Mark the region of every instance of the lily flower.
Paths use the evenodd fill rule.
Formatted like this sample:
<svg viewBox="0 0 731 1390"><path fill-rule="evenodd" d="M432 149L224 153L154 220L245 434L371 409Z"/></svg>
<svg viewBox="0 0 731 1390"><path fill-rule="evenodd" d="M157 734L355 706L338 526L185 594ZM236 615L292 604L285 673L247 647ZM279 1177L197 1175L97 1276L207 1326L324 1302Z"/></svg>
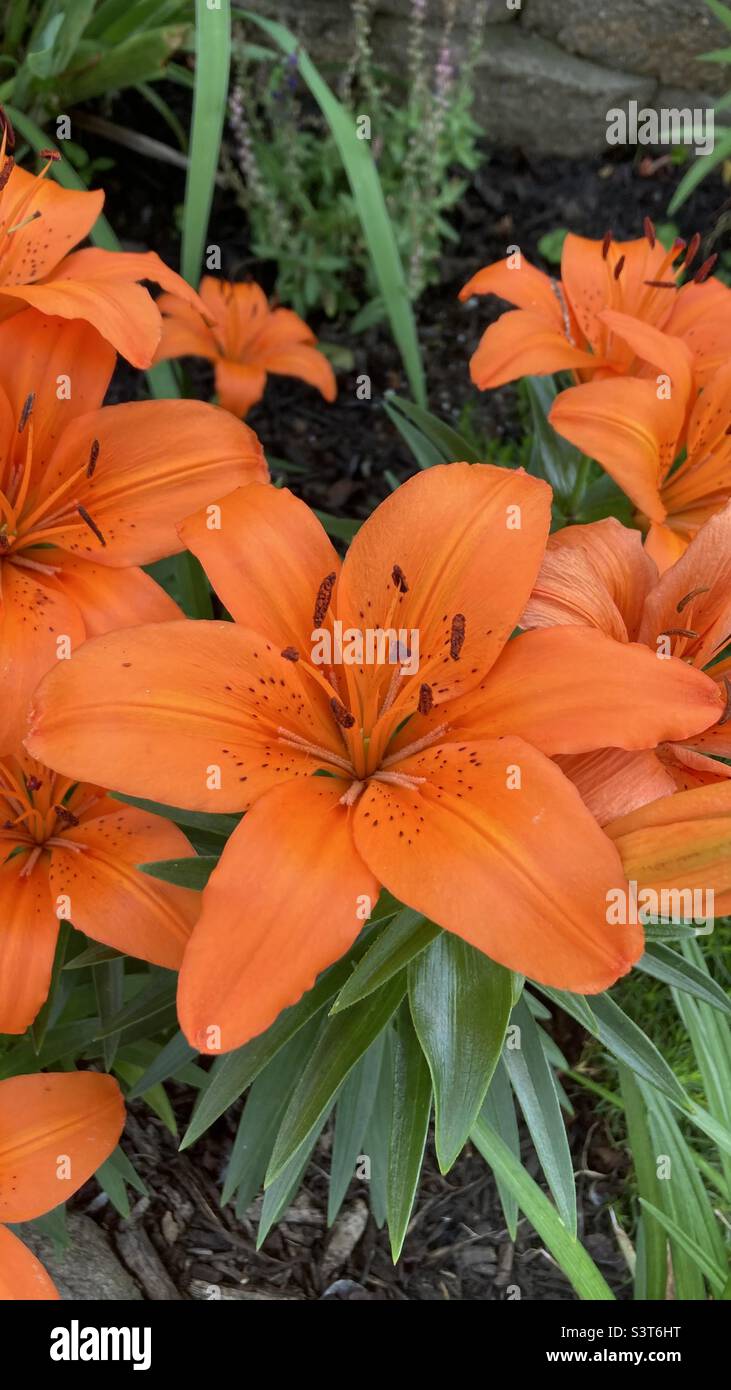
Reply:
<svg viewBox="0 0 731 1390"><path fill-rule="evenodd" d="M192 856L194 851L180 829L167 820L113 800L102 789L61 777L23 753L0 760L0 983L0 1033L20 1034L32 1023L47 998L60 923L63 918L96 941L168 969L178 969L199 907L199 894L158 880L138 870L139 863Z"/></svg>
<svg viewBox="0 0 731 1390"><path fill-rule="evenodd" d="M112 252L94 247L74 252L73 248L89 234L102 211L104 192L67 190L45 176L60 156L55 150L42 151L43 167L36 176L17 166L11 153L15 142L11 124L0 108L0 321L30 306L47 315L87 321L135 367L150 367L161 333L161 316L153 298L137 281L148 280L182 297L188 304L202 308L196 293L153 252L139 253Z"/></svg>
<svg viewBox="0 0 731 1390"><path fill-rule="evenodd" d="M175 400L137 402L100 408L115 364L115 352L86 322L44 317L31 309L0 325L0 682L0 754L14 750L24 735L28 701L41 676L83 638L117 627L181 617L174 601L139 567L182 549L174 524L191 510L251 479L268 477L262 451L254 433L221 409L199 402Z"/></svg>
<svg viewBox="0 0 731 1390"><path fill-rule="evenodd" d="M642 378L587 383L562 391L555 401L548 418L556 430L602 464L636 506L638 523L648 532L647 549L662 570L677 559L705 521L724 506L731 495L731 362L727 359L697 394L691 354L686 345L620 314L603 315L617 340L627 341L644 361Z"/></svg>
<svg viewBox="0 0 731 1390"><path fill-rule="evenodd" d="M124 1103L115 1078L89 1071L16 1076L0 1081L0 1223L16 1223L32 1220L52 1210L79 1190L114 1150L124 1124ZM5 1224L0 1224L0 1300L55 1300L61 1297L43 1265Z"/></svg>
<svg viewBox="0 0 731 1390"><path fill-rule="evenodd" d="M605 828L621 855L627 877L637 885L638 896L643 889L652 889L656 894L669 891L680 905L688 902L687 893L702 895L700 901L710 917L731 914L731 783L727 782L706 785L657 799L609 823ZM686 906L683 916L691 918Z"/></svg>
<svg viewBox="0 0 731 1390"><path fill-rule="evenodd" d="M162 336L155 361L186 356L204 357L214 364L215 386L219 404L241 419L263 397L268 373L295 377L317 388L327 401L334 402L337 392L335 376L329 361L317 347L315 335L292 310L280 307L271 310L261 287L254 283L232 283L212 277L203 277L199 291L209 322L191 303L175 294L163 294L156 303L164 315Z"/></svg>
<svg viewBox="0 0 731 1390"><path fill-rule="evenodd" d="M551 491L522 471L459 463L431 468L406 482L361 526L342 564L314 514L288 491L252 483L223 500L220 531L211 531L202 512L182 524L181 537L202 562L234 623L190 622L146 626L93 639L48 675L35 695L28 748L68 776L95 777L129 793L208 811L246 811L207 886L179 979L178 1009L184 1033L200 1051L228 1051L262 1031L354 942L382 888L506 966L563 989L600 991L631 967L643 948L637 928L608 928L604 910L610 886L624 883L619 857L550 755L605 745L644 747L715 722L721 701L713 681L679 661L660 662L646 649L578 628L510 638L535 582L550 525Z"/></svg>
<svg viewBox="0 0 731 1390"><path fill-rule="evenodd" d="M646 218L644 237L626 242L615 241L611 233L596 241L568 233L563 244L560 281L531 265L515 247L506 258L478 271L459 293L463 301L474 295L492 294L516 306L486 329L469 365L472 382L483 391L530 374L541 375L572 369L580 380L631 375L635 373L635 355L628 343L615 337L603 311L618 311L683 340L692 352L696 377L704 382L731 353L731 290L711 275L717 256L706 259L682 285L678 277L689 274L698 256L700 237L696 234L688 244L678 239L668 252L658 242L652 222Z"/></svg>
<svg viewBox="0 0 731 1390"><path fill-rule="evenodd" d="M730 782L731 765L718 759L731 759L731 659L718 660L731 635L731 502L701 528L681 558L661 576L638 531L625 527L614 518L565 528L551 536L539 576L522 620L524 627L554 629L557 624L592 628L625 643L644 643L663 665L669 658L705 671L717 686L720 705L716 721L710 727L704 722L678 740L661 740L653 751L629 752L613 745L581 756L561 757L559 762L601 824L678 791Z"/></svg>

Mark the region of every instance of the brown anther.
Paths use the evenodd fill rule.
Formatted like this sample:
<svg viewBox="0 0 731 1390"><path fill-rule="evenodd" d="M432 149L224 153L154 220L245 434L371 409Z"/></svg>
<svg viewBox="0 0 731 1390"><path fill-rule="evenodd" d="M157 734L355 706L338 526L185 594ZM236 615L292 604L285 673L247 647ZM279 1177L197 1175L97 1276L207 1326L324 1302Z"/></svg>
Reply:
<svg viewBox="0 0 731 1390"><path fill-rule="evenodd" d="M673 280L647 280L643 282L647 286L655 288L667 288L676 289L678 284Z"/></svg>
<svg viewBox="0 0 731 1390"><path fill-rule="evenodd" d="M15 163L13 156L6 156L0 174L0 193L8 182L13 170Z"/></svg>
<svg viewBox="0 0 731 1390"><path fill-rule="evenodd" d="M90 453L86 471L86 477L90 479L93 475L97 464L100 450L99 439L93 439L91 446Z"/></svg>
<svg viewBox="0 0 731 1390"><path fill-rule="evenodd" d="M5 552L10 549L11 543L9 537L3 530L0 534L0 552Z"/></svg>
<svg viewBox="0 0 731 1390"><path fill-rule="evenodd" d="M694 639L698 637L699 633L693 630L680 628L669 628L662 631L659 635L662 636L682 636L690 639Z"/></svg>
<svg viewBox="0 0 731 1390"><path fill-rule="evenodd" d="M25 776L25 782L28 792L33 792L39 790L42 785L42 781L34 775Z"/></svg>
<svg viewBox="0 0 731 1390"><path fill-rule="evenodd" d="M0 105L0 138L4 133L6 136L6 149L13 150L15 146L15 135L13 126L5 110Z"/></svg>
<svg viewBox="0 0 731 1390"><path fill-rule="evenodd" d="M35 393L31 392L26 398L23 406L18 425L18 434L22 434L31 415L34 406L35 398Z"/></svg>
<svg viewBox="0 0 731 1390"><path fill-rule="evenodd" d="M681 252L686 251L687 243L685 239L681 237L678 237L674 239L672 246L673 253L673 259L676 260Z"/></svg>
<svg viewBox="0 0 731 1390"><path fill-rule="evenodd" d="M314 608L313 621L313 627L318 628L321 626L329 607L337 575L333 572L325 577L319 587Z"/></svg>
<svg viewBox="0 0 731 1390"><path fill-rule="evenodd" d="M409 587L403 572L398 564L394 564L392 571L392 580L396 588L403 594L407 593Z"/></svg>
<svg viewBox="0 0 731 1390"><path fill-rule="evenodd" d="M57 162L61 160L61 155L57 150L49 148L46 148L39 150L39 157L43 159L50 160L53 162Z"/></svg>
<svg viewBox="0 0 731 1390"><path fill-rule="evenodd" d="M80 823L78 817L67 807L61 804L58 804L53 807L58 819L68 826L76 826Z"/></svg>
<svg viewBox="0 0 731 1390"><path fill-rule="evenodd" d="M625 264L626 257L622 254L616 265L613 272L615 281L618 281Z"/></svg>
<svg viewBox="0 0 731 1390"><path fill-rule="evenodd" d="M613 234L611 230L608 230L605 234L602 243L602 257L606 261L613 238Z"/></svg>
<svg viewBox="0 0 731 1390"><path fill-rule="evenodd" d="M698 284L704 283L710 276L718 260L718 253L713 253L700 267L693 278L693 283Z"/></svg>
<svg viewBox="0 0 731 1390"><path fill-rule="evenodd" d="M728 676L724 676L723 679L726 696L726 705L723 713L717 722L722 725L731 720L731 681Z"/></svg>
<svg viewBox="0 0 731 1390"><path fill-rule="evenodd" d="M450 641L450 656L455 661L459 659L461 651L465 638L465 633L466 621L464 615L460 614L456 614L453 618L451 626Z"/></svg>
<svg viewBox="0 0 731 1390"><path fill-rule="evenodd" d="M698 595L704 593L709 592L709 588L701 586L693 589L680 600L676 606L676 611L680 614L690 601Z"/></svg>
<svg viewBox="0 0 731 1390"><path fill-rule="evenodd" d="M643 221L643 228L645 236L649 243L651 249L654 249L656 242L656 231L653 223L649 216L646 216Z"/></svg>
<svg viewBox="0 0 731 1390"><path fill-rule="evenodd" d="M283 658L291 662L297 662L299 659L299 653L296 648L289 646L282 650L281 655Z"/></svg>
<svg viewBox="0 0 731 1390"><path fill-rule="evenodd" d="M424 683L420 685L418 704L418 712L423 715L427 715L431 710L434 703L432 690L430 684Z"/></svg>
<svg viewBox="0 0 731 1390"><path fill-rule="evenodd" d="M701 233L695 232L691 238L688 247L685 259L683 263L683 270L687 271L697 255L699 249L701 244Z"/></svg>
<svg viewBox="0 0 731 1390"><path fill-rule="evenodd" d="M330 706L337 723L343 728L348 729L352 727L355 723L355 718L335 696L330 701Z"/></svg>
<svg viewBox="0 0 731 1390"><path fill-rule="evenodd" d="M106 547L106 541L101 531L88 512L83 506L78 505L77 510L80 517L97 538L103 547Z"/></svg>

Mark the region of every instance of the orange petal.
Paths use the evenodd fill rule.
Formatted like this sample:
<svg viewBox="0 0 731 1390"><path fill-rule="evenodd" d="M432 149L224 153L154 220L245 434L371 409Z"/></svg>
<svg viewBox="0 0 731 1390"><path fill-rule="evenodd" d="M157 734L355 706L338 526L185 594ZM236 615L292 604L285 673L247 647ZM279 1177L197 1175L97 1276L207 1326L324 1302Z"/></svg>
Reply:
<svg viewBox="0 0 731 1390"><path fill-rule="evenodd" d="M467 283L459 293L459 300L464 301L475 295L492 294L522 309L534 310L542 314L547 321L560 331L562 327L562 314L559 300L550 277L535 267L521 255L517 267L514 257L508 257L481 269Z"/></svg>
<svg viewBox="0 0 731 1390"><path fill-rule="evenodd" d="M686 742L675 742L663 746L659 752L666 770L673 779L675 790L682 791L717 783L731 778L731 765L698 751Z"/></svg>
<svg viewBox="0 0 731 1390"><path fill-rule="evenodd" d="M589 753L556 757L557 764L578 789L584 802L600 825L627 813L675 790L674 780L653 751L629 751L620 749L604 748Z"/></svg>
<svg viewBox="0 0 731 1390"><path fill-rule="evenodd" d="M133 283L125 283L115 279L108 281L98 280L91 282L55 278L38 284L13 287L4 286L0 292L0 304L4 304L7 298L31 307L43 314L69 319L82 319L94 327L103 338L135 367L146 368L151 365L161 334L160 314L147 290Z"/></svg>
<svg viewBox="0 0 731 1390"><path fill-rule="evenodd" d="M98 461L92 478L83 477L75 495L104 536L104 546L81 517L53 537L55 544L86 559L110 566L147 564L181 549L175 525L188 514L248 481L266 481L268 476L261 445L252 430L213 405L187 400L160 400L110 406L76 420L64 433L45 474L43 495L48 497L61 482L79 469L79 462L88 459L94 439L99 443Z"/></svg>
<svg viewBox="0 0 731 1390"><path fill-rule="evenodd" d="M82 617L87 637L147 623L179 620L185 615L165 590L140 568L132 566L122 569L113 569L73 556L68 552L56 551L48 562L59 565L57 577L47 582L49 588L57 589L73 600Z"/></svg>
<svg viewBox="0 0 731 1390"><path fill-rule="evenodd" d="M230 282L214 277L205 276L201 281L200 296L213 326L213 330L222 351L232 360L241 359L252 340L267 322L271 311L266 297L261 287L253 282Z"/></svg>
<svg viewBox="0 0 731 1390"><path fill-rule="evenodd" d="M649 529L645 545L646 551L655 563L660 573L663 573L681 557L687 547L689 538L669 525L653 523Z"/></svg>
<svg viewBox="0 0 731 1390"><path fill-rule="evenodd" d="M194 857L194 851L183 833L171 822L124 804L105 816L84 820L82 824L67 831L60 837L70 848L53 847L48 878L54 902L62 895L69 898L69 916L77 930L122 952L169 969L179 969L192 927L200 909L200 894L168 884L139 871L138 864L163 860ZM74 844L82 845L81 851L73 851Z"/></svg>
<svg viewBox="0 0 731 1390"><path fill-rule="evenodd" d="M352 844L351 812L338 804L347 784L331 778L311 777L273 790L258 802L235 831L203 894L203 909L186 954L180 976L178 1000L180 1023L191 1045L208 1052L230 1051L266 1029L284 1008L293 1004L313 985L318 974L342 955L357 937L379 894L378 884ZM267 861L271 871L263 874L260 866Z"/></svg>
<svg viewBox="0 0 731 1390"><path fill-rule="evenodd" d="M78 416L101 406L116 363L116 356L112 347L87 323L46 317L33 310L25 310L0 326L0 376L17 424L30 394L35 397L32 416L34 472L41 473L64 429ZM18 437L16 458L24 455L26 439ZM59 378L68 377L70 393L60 389ZM31 489L29 506L34 498Z"/></svg>
<svg viewBox="0 0 731 1390"><path fill-rule="evenodd" d="M591 626L620 641L635 640L638 634L645 600L657 578L657 568L644 550L640 532L626 527L613 517L595 523L565 527L550 537L541 570L521 622L524 627L546 627L569 623Z"/></svg>
<svg viewBox="0 0 731 1390"><path fill-rule="evenodd" d="M692 353L695 377L700 385L705 385L719 368L728 362L731 352L731 289L715 277L701 284L687 283L675 297L671 312L665 326L668 333L682 338Z"/></svg>
<svg viewBox="0 0 731 1390"><path fill-rule="evenodd" d="M15 165L3 193L3 218L7 227L38 214L12 235L3 258L2 279L10 285L32 283L51 273L68 251L89 234L103 208L104 191L78 191L65 189L52 178L40 178Z"/></svg>
<svg viewBox="0 0 731 1390"><path fill-rule="evenodd" d="M470 360L470 378L480 391L495 387L529 374L544 375L558 371L584 368L590 371L600 365L600 360L569 343L562 326L554 326L539 312L521 309L507 312L486 329L475 352Z"/></svg>
<svg viewBox="0 0 731 1390"><path fill-rule="evenodd" d="M173 294L163 293L156 301L157 308L163 315L162 334L155 358L156 362L182 356L200 356L212 360L220 353L211 329L197 308Z"/></svg>
<svg viewBox="0 0 731 1390"><path fill-rule="evenodd" d="M110 633L87 641L71 661L60 662L36 691L29 743L36 758L74 778L176 806L218 812L242 810L272 785L316 770L321 762L278 740L277 729L293 730L294 736L342 755L342 743L324 695L288 660L264 638L232 623L184 620Z"/></svg>
<svg viewBox="0 0 731 1390"><path fill-rule="evenodd" d="M640 888L647 887L656 890L699 890L704 897L713 889L715 915L724 915L731 910L731 783L727 781L664 797L609 824L606 829L621 855L627 877L637 882Z"/></svg>
<svg viewBox="0 0 731 1390"><path fill-rule="evenodd" d="M0 1033L21 1034L32 1022L47 999L59 927L59 923L52 906L49 885L47 856L40 858L28 876L21 878L21 872L28 861L28 853L22 853L0 864L0 977ZM4 861L13 848L12 841L0 837L0 861Z"/></svg>
<svg viewBox="0 0 731 1390"><path fill-rule="evenodd" d="M625 973L642 952L642 933L635 928L607 926L608 893L625 885L619 858L572 786L555 765L521 739L511 738L437 746L398 765L397 771L428 778L415 791L371 781L356 806L354 829L356 848L382 884L400 899L502 964L549 985L582 993L599 992Z"/></svg>
<svg viewBox="0 0 731 1390"><path fill-rule="evenodd" d="M90 1072L75 1072L60 1074L45 1073L12 1077L0 1083L0 1221L19 1222L38 1217L66 1200L86 1182L114 1149L124 1124L124 1106L119 1086L111 1076Z"/></svg>
<svg viewBox="0 0 731 1390"><path fill-rule="evenodd" d="M288 490L254 482L229 494L218 503L220 525L212 530L206 510L187 518L178 528L182 543L201 561L215 590L234 620L250 627L281 646L292 645L303 655L310 653L317 594L324 577L340 571L340 559L313 511Z"/></svg>
<svg viewBox="0 0 731 1390"><path fill-rule="evenodd" d="M725 645L731 631L731 502L722 511L705 523L683 554L663 575L646 601L639 639L656 650L660 634L682 628L695 636L676 635L672 639L672 653L702 669Z"/></svg>
<svg viewBox="0 0 731 1390"><path fill-rule="evenodd" d="M649 749L665 739L682 739L715 723L724 709L720 694L713 680L675 658L663 659L643 645L616 642L593 629L571 625L527 632L510 642L478 691L449 707L449 730L467 729L473 737L495 737L510 731L549 754L588 752L597 748Z"/></svg>
<svg viewBox="0 0 731 1390"><path fill-rule="evenodd" d="M215 388L220 407L240 419L244 418L248 412L262 398L266 384L266 372L260 367L241 363L218 357L215 363Z"/></svg>
<svg viewBox="0 0 731 1390"><path fill-rule="evenodd" d="M430 681L435 705L474 687L496 658L519 619L541 563L548 529L551 497L549 486L521 472L479 464L456 463L433 467L414 476L389 496L362 526L350 546L341 573L335 608L345 630L351 627L365 633L378 627L418 632L419 670L404 690L404 699L422 682ZM390 681L392 670L372 664L356 676L365 702L382 682ZM451 653L451 631L457 615L464 619L464 641L454 660ZM395 584L394 567L400 571L406 591Z"/></svg>
<svg viewBox="0 0 731 1390"><path fill-rule="evenodd" d="M83 620L72 598L45 583L45 577L8 560L0 561L0 687L2 691L0 710L0 755L14 750L25 735L30 698L39 681L58 661L63 652L58 645L59 638L68 638L72 647L84 640L85 632Z"/></svg>
<svg viewBox="0 0 731 1390"><path fill-rule="evenodd" d="M665 514L659 491L662 480L674 457L676 416L672 400L659 400L656 386L648 381L631 378L616 378L582 384L561 392L551 408L548 418L557 432L601 464L623 490L651 520L663 522Z"/></svg>
<svg viewBox="0 0 731 1390"><path fill-rule="evenodd" d="M30 1250L6 1227L0 1226L0 1301L59 1300L60 1295L47 1272Z"/></svg>
<svg viewBox="0 0 731 1390"><path fill-rule="evenodd" d="M562 251L561 272L565 292L581 331L597 353L606 349L606 336L600 317L604 308L624 308L628 314L640 316L643 302L649 306L649 296L643 280L654 278L665 255L663 248L657 243L652 249L645 238L624 242L611 241L605 253L604 241L570 234L565 238ZM614 278L621 259L621 264L618 278ZM661 314L667 313L663 304Z"/></svg>
<svg viewBox="0 0 731 1390"><path fill-rule="evenodd" d="M300 344L294 344L269 347L256 343L257 358L267 372L295 377L318 389L326 401L333 402L337 395L337 384L333 369L329 361L317 347Z"/></svg>

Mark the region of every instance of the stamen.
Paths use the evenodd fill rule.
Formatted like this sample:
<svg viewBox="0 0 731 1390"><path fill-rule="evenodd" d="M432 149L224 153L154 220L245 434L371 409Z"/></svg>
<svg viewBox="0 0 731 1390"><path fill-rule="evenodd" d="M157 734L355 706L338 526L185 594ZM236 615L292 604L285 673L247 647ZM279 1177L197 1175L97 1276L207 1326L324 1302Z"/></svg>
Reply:
<svg viewBox="0 0 731 1390"><path fill-rule="evenodd" d="M690 629L676 628L669 628L662 631L659 635L662 636L674 636L676 635L685 637L689 639L694 639L698 637L699 633Z"/></svg>
<svg viewBox="0 0 731 1390"><path fill-rule="evenodd" d="M683 265L683 270L687 272L690 266L695 259L701 244L701 234L697 232L693 234L688 245L687 253Z"/></svg>
<svg viewBox="0 0 731 1390"><path fill-rule="evenodd" d="M22 434L29 419L34 406L35 398L35 393L31 392L27 397L24 403L18 425L18 434Z"/></svg>
<svg viewBox="0 0 731 1390"><path fill-rule="evenodd" d="M450 655L453 660L458 660L465 640L466 621L464 615L460 614L456 614L452 620L450 640Z"/></svg>
<svg viewBox="0 0 731 1390"><path fill-rule="evenodd" d="M89 459L86 470L86 476L89 480L93 476L99 456L100 448L99 440L95 438L92 442Z"/></svg>
<svg viewBox="0 0 731 1390"><path fill-rule="evenodd" d="M654 288L666 288L677 289L677 283L673 280L668 281L660 280L645 280L643 283L647 286Z"/></svg>
<svg viewBox="0 0 731 1390"><path fill-rule="evenodd" d="M326 747L309 742L297 734L283 727L279 727L277 731L280 742L292 747L301 752L305 752L329 762L339 767L354 776L354 770L351 763Z"/></svg>
<svg viewBox="0 0 731 1390"><path fill-rule="evenodd" d="M61 155L57 150L49 148L45 148L38 151L40 159L48 160L52 162L59 162L61 159Z"/></svg>
<svg viewBox="0 0 731 1390"><path fill-rule="evenodd" d="M340 805L348 807L353 805L365 788L365 782L355 780L348 788L339 801Z"/></svg>
<svg viewBox="0 0 731 1390"><path fill-rule="evenodd" d="M8 182L16 162L12 156L7 156L0 171L0 192L2 192Z"/></svg>
<svg viewBox="0 0 731 1390"><path fill-rule="evenodd" d="M10 235L22 229L35 220L38 220L42 215L40 210L36 210L25 218L7 229L6 235Z"/></svg>
<svg viewBox="0 0 731 1390"><path fill-rule="evenodd" d="M27 860L20 873L20 878L26 878L30 876L42 852L43 845L36 845L31 852Z"/></svg>
<svg viewBox="0 0 731 1390"><path fill-rule="evenodd" d="M643 227L644 233L649 243L651 249L655 249L656 239L656 233L654 225L651 219L647 215L643 222Z"/></svg>
<svg viewBox="0 0 731 1390"><path fill-rule="evenodd" d="M626 257L623 254L618 261L613 272L615 281L618 281L625 264Z"/></svg>
<svg viewBox="0 0 731 1390"><path fill-rule="evenodd" d="M291 662L297 662L299 659L299 653L296 648L289 646L282 650L281 655L283 658Z"/></svg>
<svg viewBox="0 0 731 1390"><path fill-rule="evenodd" d="M613 232L609 229L605 234L602 244L602 258L606 261L613 238Z"/></svg>
<svg viewBox="0 0 731 1390"><path fill-rule="evenodd" d="M40 790L43 784L41 779L40 779L34 775L29 775L24 778L26 787L29 793Z"/></svg>
<svg viewBox="0 0 731 1390"><path fill-rule="evenodd" d="M103 547L106 547L106 541L101 531L91 517L86 509L79 504L76 509L84 522L94 534L100 542Z"/></svg>
<svg viewBox="0 0 731 1390"><path fill-rule="evenodd" d="M724 675L723 680L726 693L726 705L723 713L717 722L720 726L731 720L731 681L728 676Z"/></svg>
<svg viewBox="0 0 731 1390"><path fill-rule="evenodd" d="M45 847L49 846L71 851L78 853L87 849L87 845L78 843L78 842L58 837L50 837L45 842Z"/></svg>
<svg viewBox="0 0 731 1390"><path fill-rule="evenodd" d="M352 728L356 722L354 716L347 710L339 699L332 697L330 701L330 707L337 723L341 727L345 729Z"/></svg>
<svg viewBox="0 0 731 1390"><path fill-rule="evenodd" d="M692 279L694 284L703 284L710 276L718 260L718 253L713 253L701 266Z"/></svg>
<svg viewBox="0 0 731 1390"><path fill-rule="evenodd" d="M445 723L435 728L432 732L406 746L382 761L380 765L381 769L385 769L425 749L430 746L447 732L449 726Z"/></svg>
<svg viewBox="0 0 731 1390"><path fill-rule="evenodd" d="M681 613L690 601L700 594L709 592L709 586L702 586L693 589L676 604L676 612Z"/></svg>
<svg viewBox="0 0 731 1390"><path fill-rule="evenodd" d="M371 780L380 781L384 783L401 787L408 789L414 789L427 781L426 777L413 776L409 774L390 772L385 772L381 770L371 775Z"/></svg>
<svg viewBox="0 0 731 1390"><path fill-rule="evenodd" d="M61 804L58 804L53 807L58 819L68 826L78 826L79 822L78 818L68 807Z"/></svg>
<svg viewBox="0 0 731 1390"><path fill-rule="evenodd" d="M392 579L395 586L402 594L407 593L409 587L402 570L398 564L394 564L392 571Z"/></svg>
<svg viewBox="0 0 731 1390"><path fill-rule="evenodd" d="M429 684L424 683L420 686L418 704L418 712L423 715L427 715L432 708L434 703L432 690Z"/></svg>
<svg viewBox="0 0 731 1390"><path fill-rule="evenodd" d="M333 572L325 577L319 587L316 600L313 617L313 627L320 628L329 608L333 590L336 580L336 574Z"/></svg>

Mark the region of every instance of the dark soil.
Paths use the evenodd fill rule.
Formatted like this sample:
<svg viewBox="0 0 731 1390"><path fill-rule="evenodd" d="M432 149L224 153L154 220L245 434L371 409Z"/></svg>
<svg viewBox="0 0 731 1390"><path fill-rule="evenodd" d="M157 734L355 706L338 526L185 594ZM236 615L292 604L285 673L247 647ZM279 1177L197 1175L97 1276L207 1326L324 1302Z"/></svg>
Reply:
<svg viewBox="0 0 731 1390"><path fill-rule="evenodd" d="M575 1296L526 1221L521 1222L515 1248L508 1238L491 1175L479 1155L467 1150L446 1178L441 1176L429 1151L415 1213L399 1266L392 1266L386 1234L366 1215L367 1189L354 1181L333 1234L325 1226L328 1156L326 1135L291 1211L256 1253L256 1205L243 1223L217 1203L238 1116L234 1109L189 1153L179 1154L170 1135L145 1107L133 1106L125 1142L151 1193L134 1207L132 1227L145 1231L147 1254L125 1257L148 1297L162 1297L160 1271L166 1272L180 1297L414 1300L501 1300L512 1284L524 1299L569 1299ZM516 390L511 386L480 396L469 383L468 360L486 324L501 311L493 300L462 307L456 293L477 268L501 256L512 242L537 261L540 236L561 226L596 238L610 228L620 239L639 235L645 215L661 223L679 173L670 165L611 158L581 163L555 159L535 161L520 151L490 156L474 180L458 213L459 250L444 257L440 282L425 293L416 309L433 412L456 425L469 403L471 428L495 443L519 437ZM286 481L312 505L342 516L365 517L390 490L386 469L400 479L414 472L414 462L378 402L387 387L409 394L399 357L384 326L353 339L345 323L311 322L322 339L353 350L353 369L339 377L339 397L331 407L300 382L270 377L264 401L248 417L272 459L284 459L304 470ZM611 1229L607 1206L621 1190L627 1165L579 1091L570 1133L578 1179L581 1237L619 1297L628 1297L626 1269ZM184 197L183 173L119 149L114 170L104 176L107 215L126 247L151 247L175 266L179 252L170 214ZM221 244L226 278L256 278L271 292L274 268L248 256L244 217L226 192L217 195L209 238ZM679 219L681 233L711 236L728 199L719 176L706 180ZM112 400L145 394L143 379L122 365L114 382ZM114 113L120 122L166 139L146 108ZM354 378L365 371L372 377L373 400L358 402ZM112 1209L94 1207L96 1216L114 1236L124 1229ZM207 393L205 369L193 364L190 379L198 395ZM182 1128L192 1101L182 1090L174 1098ZM91 154L109 154L109 146L90 137L84 139ZM561 1045L576 1056L577 1039L560 1037ZM535 1157L526 1145L526 1166L536 1174Z"/></svg>

